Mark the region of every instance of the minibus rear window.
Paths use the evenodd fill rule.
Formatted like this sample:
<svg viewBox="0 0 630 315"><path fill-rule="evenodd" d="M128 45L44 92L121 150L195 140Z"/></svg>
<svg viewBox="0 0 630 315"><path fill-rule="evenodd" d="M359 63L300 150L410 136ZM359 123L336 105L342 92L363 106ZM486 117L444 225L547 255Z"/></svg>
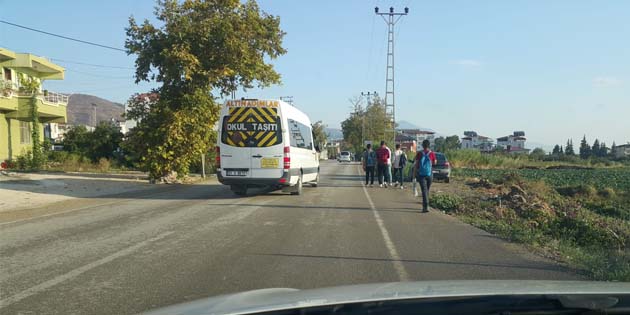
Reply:
<svg viewBox="0 0 630 315"><path fill-rule="evenodd" d="M221 142L228 145L236 147L270 147L282 143L282 134L281 123L277 108L259 107L230 107L228 116L223 116L221 138Z"/></svg>

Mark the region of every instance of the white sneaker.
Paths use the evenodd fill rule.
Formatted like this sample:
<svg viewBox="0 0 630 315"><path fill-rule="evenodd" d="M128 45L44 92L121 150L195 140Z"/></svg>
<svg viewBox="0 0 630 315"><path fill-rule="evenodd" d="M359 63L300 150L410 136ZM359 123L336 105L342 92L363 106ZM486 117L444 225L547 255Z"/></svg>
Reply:
<svg viewBox="0 0 630 315"><path fill-rule="evenodd" d="M404 186L401 185L400 188L401 190L404 189Z"/></svg>
<svg viewBox="0 0 630 315"><path fill-rule="evenodd" d="M388 184L386 182L384 185L385 188L388 188Z"/></svg>
<svg viewBox="0 0 630 315"><path fill-rule="evenodd" d="M379 184L379 187L382 188L383 188L383 184Z"/></svg>
<svg viewBox="0 0 630 315"><path fill-rule="evenodd" d="M418 197L419 195L417 191L414 191L414 197Z"/></svg>

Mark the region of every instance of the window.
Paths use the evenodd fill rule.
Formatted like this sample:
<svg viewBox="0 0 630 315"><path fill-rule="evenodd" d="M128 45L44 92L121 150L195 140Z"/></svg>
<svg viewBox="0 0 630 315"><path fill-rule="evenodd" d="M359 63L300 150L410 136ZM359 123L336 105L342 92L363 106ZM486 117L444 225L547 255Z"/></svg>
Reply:
<svg viewBox="0 0 630 315"><path fill-rule="evenodd" d="M3 68L4 75L4 79L7 81L12 81L12 74L11 69L4 67L6 68Z"/></svg>
<svg viewBox="0 0 630 315"><path fill-rule="evenodd" d="M221 138L222 143L236 147L270 147L282 143L282 134L281 123L276 108L239 108L235 107L230 109L230 113L223 118Z"/></svg>
<svg viewBox="0 0 630 315"><path fill-rule="evenodd" d="M20 138L20 143L23 144L30 144L31 142L31 133L30 122L21 121L19 122Z"/></svg>
<svg viewBox="0 0 630 315"><path fill-rule="evenodd" d="M300 148L312 149L312 144L313 140L312 134L311 127L310 127L299 122L295 121L291 119L288 119L290 139L290 146Z"/></svg>

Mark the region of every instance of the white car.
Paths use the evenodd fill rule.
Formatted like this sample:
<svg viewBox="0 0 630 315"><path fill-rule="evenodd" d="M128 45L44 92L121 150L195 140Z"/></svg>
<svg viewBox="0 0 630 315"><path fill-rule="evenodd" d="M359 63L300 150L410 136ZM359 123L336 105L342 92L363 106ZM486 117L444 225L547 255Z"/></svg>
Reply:
<svg viewBox="0 0 630 315"><path fill-rule="evenodd" d="M342 151L340 154L339 159L338 157L338 162L351 162L352 160L352 156L350 152L346 151Z"/></svg>
<svg viewBox="0 0 630 315"><path fill-rule="evenodd" d="M294 106L279 100L263 100L243 99L227 101L223 107L220 122L217 151L217 174L220 182L231 187L232 191L238 195L246 195L248 189L254 187L265 187L280 188L297 195L301 194L304 182L316 187L319 179L319 162L314 144L310 118Z"/></svg>

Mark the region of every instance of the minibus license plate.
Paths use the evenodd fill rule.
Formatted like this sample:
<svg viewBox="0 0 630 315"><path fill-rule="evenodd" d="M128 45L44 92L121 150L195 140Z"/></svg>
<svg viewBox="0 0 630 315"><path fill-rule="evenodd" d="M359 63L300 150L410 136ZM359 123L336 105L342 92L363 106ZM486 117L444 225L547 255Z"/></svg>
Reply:
<svg viewBox="0 0 630 315"><path fill-rule="evenodd" d="M245 176L247 175L247 171L243 170L226 170L226 175L229 176Z"/></svg>
<svg viewBox="0 0 630 315"><path fill-rule="evenodd" d="M279 159L277 158L263 158L261 161L261 168L278 168L279 166Z"/></svg>

